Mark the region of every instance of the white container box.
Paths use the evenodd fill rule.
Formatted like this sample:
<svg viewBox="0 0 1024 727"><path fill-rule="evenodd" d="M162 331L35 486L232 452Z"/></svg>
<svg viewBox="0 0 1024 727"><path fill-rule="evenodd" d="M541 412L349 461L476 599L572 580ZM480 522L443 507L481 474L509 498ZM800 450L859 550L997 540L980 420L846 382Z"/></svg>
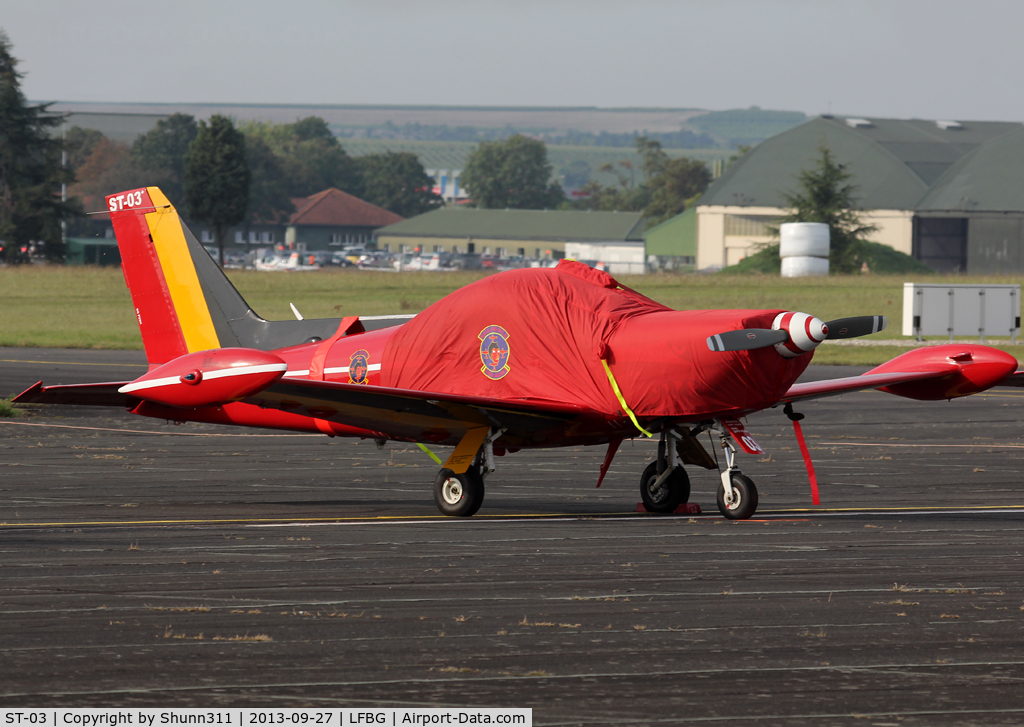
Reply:
<svg viewBox="0 0 1024 727"><path fill-rule="evenodd" d="M987 336L1009 336L1015 341L1020 325L1020 285L925 284L904 282L903 319L902 335L914 336L919 340L926 335L948 335L950 340L955 336L978 336L983 343Z"/></svg>

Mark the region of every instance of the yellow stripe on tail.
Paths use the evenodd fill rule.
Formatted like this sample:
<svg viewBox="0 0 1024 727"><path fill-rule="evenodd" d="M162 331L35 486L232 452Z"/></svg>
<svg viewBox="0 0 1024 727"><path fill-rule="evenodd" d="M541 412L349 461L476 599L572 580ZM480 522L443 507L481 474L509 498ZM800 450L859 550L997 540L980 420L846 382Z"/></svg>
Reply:
<svg viewBox="0 0 1024 727"><path fill-rule="evenodd" d="M147 190L156 209L145 216L186 345L189 353L221 347L201 285L197 275L192 257L188 249L178 213L158 187L148 187Z"/></svg>

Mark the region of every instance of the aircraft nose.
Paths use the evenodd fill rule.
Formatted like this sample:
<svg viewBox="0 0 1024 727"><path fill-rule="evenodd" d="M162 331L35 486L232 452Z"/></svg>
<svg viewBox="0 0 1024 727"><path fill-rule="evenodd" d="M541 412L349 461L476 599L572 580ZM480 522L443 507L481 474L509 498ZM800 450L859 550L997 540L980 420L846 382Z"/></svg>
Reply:
<svg viewBox="0 0 1024 727"><path fill-rule="evenodd" d="M814 350L828 336L828 328L822 320L807 313L795 312L786 312L778 315L775 319L772 326L773 330L785 330L789 335L789 340L775 345L776 350L783 356L787 358L792 358Z"/></svg>

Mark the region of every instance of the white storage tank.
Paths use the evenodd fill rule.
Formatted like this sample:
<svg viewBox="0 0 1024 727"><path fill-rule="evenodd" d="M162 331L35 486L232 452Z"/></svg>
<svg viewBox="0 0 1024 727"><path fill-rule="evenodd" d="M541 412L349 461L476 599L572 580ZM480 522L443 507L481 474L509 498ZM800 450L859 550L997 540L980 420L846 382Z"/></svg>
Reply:
<svg viewBox="0 0 1024 727"><path fill-rule="evenodd" d="M830 239L828 225L824 223L783 223L780 227L780 243L781 273L782 277L795 277L829 275L829 265Z"/></svg>

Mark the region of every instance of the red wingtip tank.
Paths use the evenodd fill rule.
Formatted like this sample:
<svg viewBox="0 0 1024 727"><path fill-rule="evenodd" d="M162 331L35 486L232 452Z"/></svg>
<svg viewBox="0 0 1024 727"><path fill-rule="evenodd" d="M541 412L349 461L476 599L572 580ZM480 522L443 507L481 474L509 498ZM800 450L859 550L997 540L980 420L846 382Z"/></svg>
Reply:
<svg viewBox="0 0 1024 727"><path fill-rule="evenodd" d="M1019 363L1012 355L987 346L964 344L951 344L917 349L901 355L867 372L873 374L896 372L937 371L948 371L950 375L939 378L893 385L880 389L888 393L917 400L936 400L956 398L978 393L993 387L1016 370Z"/></svg>
<svg viewBox="0 0 1024 727"><path fill-rule="evenodd" d="M158 367L119 389L120 393L129 394L144 400L177 407L200 407L237 400L263 389L281 377L288 367L285 361L275 354L248 348L224 348L187 354Z"/></svg>

